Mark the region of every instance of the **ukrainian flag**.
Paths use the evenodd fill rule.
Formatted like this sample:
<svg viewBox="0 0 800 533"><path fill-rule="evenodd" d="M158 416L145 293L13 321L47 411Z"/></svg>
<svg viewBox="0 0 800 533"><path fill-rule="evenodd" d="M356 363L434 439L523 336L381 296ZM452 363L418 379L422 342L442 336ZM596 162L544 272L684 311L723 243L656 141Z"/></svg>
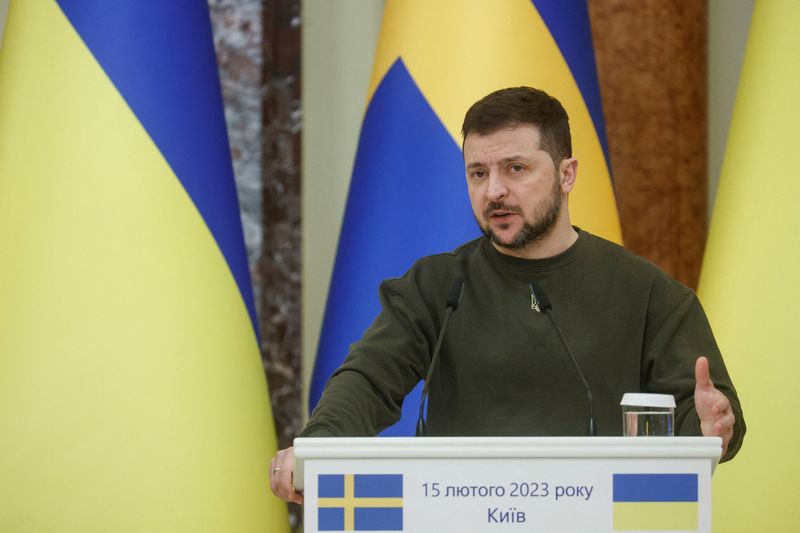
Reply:
<svg viewBox="0 0 800 533"><path fill-rule="evenodd" d="M288 531L285 505L268 493L268 464L276 446L255 326L255 313L227 139L208 10L205 0L21 0L11 1L0 59L0 483L0 531L28 532L129 531Z"/></svg>
<svg viewBox="0 0 800 533"><path fill-rule="evenodd" d="M800 170L797 127L800 121L800 0L758 0L754 3L751 23L698 290L747 416L748 432L743 447L734 460L717 468L714 478L714 522L716 530L728 533L749 533L755 531L787 532L800 530L800 512L796 484L800 477L800 456L797 452L800 430L797 423L796 378L800 372L800 331L797 307L800 300Z"/></svg>
<svg viewBox="0 0 800 533"><path fill-rule="evenodd" d="M690 531L698 529L698 474L613 474L613 513L614 531Z"/></svg>
<svg viewBox="0 0 800 533"><path fill-rule="evenodd" d="M383 279L401 275L421 256L448 251L480 234L471 211L466 188L460 133L463 116L471 104L492 91L505 87L525 85L540 88L561 100L571 118L574 152L580 161L579 184L571 195L570 210L575 224L616 242L622 242L608 165L606 142L586 0L505 0L499 3L482 0L387 0L378 47L324 318L310 393L310 408L316 406L327 380L378 313L377 287ZM403 419L384 434L412 436L421 386L403 404Z"/></svg>
<svg viewBox="0 0 800 533"><path fill-rule="evenodd" d="M318 531L398 531L403 529L403 474L335 474L318 476Z"/></svg>

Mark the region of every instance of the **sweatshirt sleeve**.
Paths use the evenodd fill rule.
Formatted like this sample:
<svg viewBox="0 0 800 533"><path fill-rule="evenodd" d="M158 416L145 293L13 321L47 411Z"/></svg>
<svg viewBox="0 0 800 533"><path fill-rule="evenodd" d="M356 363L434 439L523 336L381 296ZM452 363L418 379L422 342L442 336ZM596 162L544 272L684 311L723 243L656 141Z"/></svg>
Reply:
<svg viewBox="0 0 800 533"><path fill-rule="evenodd" d="M708 357L712 382L730 401L735 418L734 433L722 462L733 458L741 447L746 428L740 403L705 314L697 297L691 290L670 279L655 281L650 302L660 302L657 307L651 306L648 312L648 320L642 364L642 390L654 393L673 394L676 400L675 423L676 435L701 436L701 430L694 403L694 391L695 387L694 370L696 359L702 355Z"/></svg>
<svg viewBox="0 0 800 533"><path fill-rule="evenodd" d="M424 376L430 361L430 355L435 338L435 329L432 318L411 277L407 275L402 278L384 281L379 290L381 312L359 342L353 344L343 365L335 371L326 385L321 398L301 436L305 437L328 436L373 436L399 420L403 399Z"/></svg>

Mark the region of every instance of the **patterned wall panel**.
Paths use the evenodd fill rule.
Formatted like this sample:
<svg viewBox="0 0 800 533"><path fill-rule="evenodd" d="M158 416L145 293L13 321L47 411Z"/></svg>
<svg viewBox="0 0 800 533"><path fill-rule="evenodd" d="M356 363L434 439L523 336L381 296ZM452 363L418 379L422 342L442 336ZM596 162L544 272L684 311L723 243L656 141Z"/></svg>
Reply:
<svg viewBox="0 0 800 533"><path fill-rule="evenodd" d="M610 156L625 245L634 252L656 263L687 286L696 287L707 229L706 62L707 11L705 1L667 0L589 0L602 96L610 148Z"/></svg>

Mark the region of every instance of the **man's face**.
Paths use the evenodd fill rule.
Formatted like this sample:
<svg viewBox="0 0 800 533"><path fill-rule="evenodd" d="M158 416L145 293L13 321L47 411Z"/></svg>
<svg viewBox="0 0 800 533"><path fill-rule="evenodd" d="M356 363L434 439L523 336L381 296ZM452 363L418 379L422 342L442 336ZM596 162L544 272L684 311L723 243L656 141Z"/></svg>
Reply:
<svg viewBox="0 0 800 533"><path fill-rule="evenodd" d="M508 251L521 250L546 238L559 218L563 199L560 175L549 153L540 148L540 133L538 127L531 125L521 125L502 129L487 135L468 134L464 143L464 152L468 189L474 215L483 232L499 247Z"/></svg>

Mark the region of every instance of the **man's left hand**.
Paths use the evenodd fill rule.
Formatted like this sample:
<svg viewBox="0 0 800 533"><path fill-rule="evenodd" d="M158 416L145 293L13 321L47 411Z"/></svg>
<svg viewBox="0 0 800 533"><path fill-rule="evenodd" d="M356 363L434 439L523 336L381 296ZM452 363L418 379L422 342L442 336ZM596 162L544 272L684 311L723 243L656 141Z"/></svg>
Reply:
<svg viewBox="0 0 800 533"><path fill-rule="evenodd" d="M704 436L720 436L722 440L722 456L727 452L728 445L733 435L733 430L735 419L729 400L722 392L715 388L710 378L709 363L706 357L702 356L697 359L695 367L695 374L696 384L694 398L696 409L700 422L701 431Z"/></svg>

